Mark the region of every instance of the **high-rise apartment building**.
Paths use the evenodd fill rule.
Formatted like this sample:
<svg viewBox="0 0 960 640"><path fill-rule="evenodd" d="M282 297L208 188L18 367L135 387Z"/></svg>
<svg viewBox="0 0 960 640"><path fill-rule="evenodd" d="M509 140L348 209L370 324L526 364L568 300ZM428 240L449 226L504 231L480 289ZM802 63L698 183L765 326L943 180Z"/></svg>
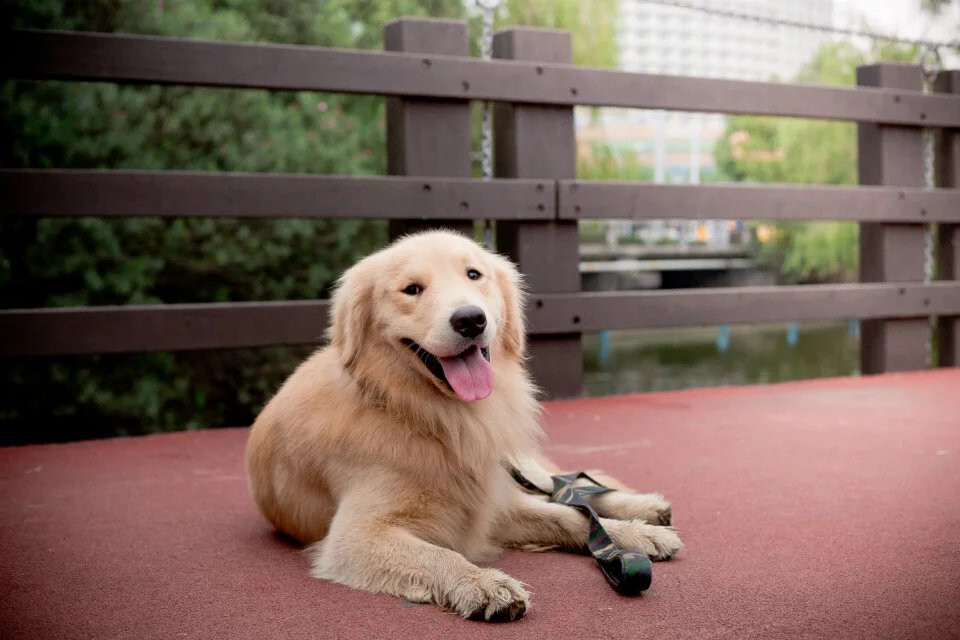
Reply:
<svg viewBox="0 0 960 640"><path fill-rule="evenodd" d="M638 0L618 0L618 40L621 68L630 71L752 80L787 79L793 76L810 58L827 36L821 32L714 15L704 12ZM832 24L833 0L685 0L685 4L773 19L828 26Z"/></svg>
<svg viewBox="0 0 960 640"><path fill-rule="evenodd" d="M821 32L715 15L697 10L664 5L645 0L618 0L617 39L621 69L634 72L764 81L790 81L830 36ZM724 119L721 115L610 109L602 112L599 118L579 117L578 132L582 154L589 156L594 143L609 145L619 152L633 154L639 163L654 168L656 181L675 182L699 182L714 173L713 146L723 131ZM685 0L686 4L774 19L829 26L833 23L834 0Z"/></svg>

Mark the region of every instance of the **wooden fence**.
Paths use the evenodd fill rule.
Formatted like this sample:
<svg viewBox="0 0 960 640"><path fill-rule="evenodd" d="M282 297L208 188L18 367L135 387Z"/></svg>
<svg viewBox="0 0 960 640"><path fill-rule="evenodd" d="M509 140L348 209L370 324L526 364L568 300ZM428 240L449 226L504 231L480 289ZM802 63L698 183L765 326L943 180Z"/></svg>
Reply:
<svg viewBox="0 0 960 640"><path fill-rule="evenodd" d="M390 218L393 235L430 225L470 229L474 219L496 219L498 249L516 261L533 289L528 308L533 375L555 397L581 392L581 332L609 329L855 317L862 320L862 368L865 373L925 368L932 316L937 318L939 364L952 367L960 363L960 92L960 71L940 73L935 93L923 94L920 67L886 63L858 69L858 88L779 84L630 73L573 66L569 33L535 29L511 29L495 34L494 61L471 59L465 22L403 18L385 27L386 52L70 32L16 31L5 34L0 63L4 77L360 93L386 96L388 176L368 177L271 174L27 169L0 171L0 216L144 216ZM588 105L851 120L859 123L859 186L665 185L577 180L573 106ZM663 218L850 220L861 222L861 284L596 293L580 292L577 221L590 218L658 219ZM229 348L316 343L323 334L328 306L323 300L1 310L0 355L16 356ZM470 100L494 100L495 180L471 179ZM937 134L936 189L923 188L922 131L932 127ZM936 223L937 282L924 282L924 238L928 223Z"/></svg>

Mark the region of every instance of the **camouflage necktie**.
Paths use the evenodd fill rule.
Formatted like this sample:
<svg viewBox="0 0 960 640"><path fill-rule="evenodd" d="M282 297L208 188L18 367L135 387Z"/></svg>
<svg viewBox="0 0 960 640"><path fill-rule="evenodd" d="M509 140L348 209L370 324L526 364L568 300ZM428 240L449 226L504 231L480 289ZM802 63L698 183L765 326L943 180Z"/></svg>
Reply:
<svg viewBox="0 0 960 640"><path fill-rule="evenodd" d="M571 506L587 516L589 520L589 534L587 546L599 565L604 576L617 593L624 595L636 595L649 588L652 580L652 563L647 555L623 550L615 545L600 523L599 516L588 503L588 496L613 491L602 485L583 472L552 476L554 487L552 495L527 480L516 468L510 467L510 473L520 485L529 490L550 496L550 501ZM573 486L578 479L584 479L593 484L585 486Z"/></svg>

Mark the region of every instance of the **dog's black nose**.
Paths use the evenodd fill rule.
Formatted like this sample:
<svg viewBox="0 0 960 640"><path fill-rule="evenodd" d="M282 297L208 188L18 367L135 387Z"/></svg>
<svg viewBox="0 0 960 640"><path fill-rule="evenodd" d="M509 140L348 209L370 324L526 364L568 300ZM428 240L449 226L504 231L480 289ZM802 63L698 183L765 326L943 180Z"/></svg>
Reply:
<svg viewBox="0 0 960 640"><path fill-rule="evenodd" d="M486 324L486 317L484 312L479 306L467 306L456 310L450 318L451 325L456 332L467 338L474 338L479 335L485 330Z"/></svg>

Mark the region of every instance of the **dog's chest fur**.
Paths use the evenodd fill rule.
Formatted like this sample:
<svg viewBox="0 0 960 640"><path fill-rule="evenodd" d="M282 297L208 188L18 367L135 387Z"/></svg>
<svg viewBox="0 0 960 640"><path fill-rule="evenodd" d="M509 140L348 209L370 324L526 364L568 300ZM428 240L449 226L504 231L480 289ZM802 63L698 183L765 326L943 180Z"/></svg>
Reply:
<svg viewBox="0 0 960 640"><path fill-rule="evenodd" d="M506 496L505 484L509 479L498 464L491 464L483 474L465 474L442 490L434 492L433 500L424 516L423 525L432 531L423 533L434 538L436 543L458 551L474 561L488 558L499 550L492 544L493 528L504 507Z"/></svg>

